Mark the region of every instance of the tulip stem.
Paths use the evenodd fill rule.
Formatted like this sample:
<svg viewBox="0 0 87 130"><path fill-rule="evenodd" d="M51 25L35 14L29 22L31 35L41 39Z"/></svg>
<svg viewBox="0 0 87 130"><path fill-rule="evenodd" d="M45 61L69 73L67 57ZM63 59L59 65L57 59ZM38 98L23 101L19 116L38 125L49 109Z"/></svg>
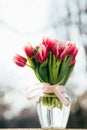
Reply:
<svg viewBox="0 0 87 130"><path fill-rule="evenodd" d="M26 63L27 66L33 69L34 69L31 65L27 64Z"/></svg>

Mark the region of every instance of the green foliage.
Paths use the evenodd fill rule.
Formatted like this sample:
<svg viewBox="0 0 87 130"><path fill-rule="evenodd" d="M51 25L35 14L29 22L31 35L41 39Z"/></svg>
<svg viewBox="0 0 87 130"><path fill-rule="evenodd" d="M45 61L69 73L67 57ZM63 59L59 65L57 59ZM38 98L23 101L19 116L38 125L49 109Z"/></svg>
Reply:
<svg viewBox="0 0 87 130"><path fill-rule="evenodd" d="M57 107L61 109L62 109L63 105L59 99L57 99L59 98L54 95L50 95L49 93L49 95L41 97L41 101L44 106L51 107Z"/></svg>
<svg viewBox="0 0 87 130"><path fill-rule="evenodd" d="M70 76L71 72L73 71L74 65L70 66L70 62L72 57L71 56L67 56L63 59L65 60L58 60L55 56L55 54L54 56L50 50L49 54L48 59L41 63L39 63L34 59L36 58L32 58L32 59L28 57L27 56L28 61L28 65L34 70L36 76L39 80L41 82L46 82L52 85L58 84L65 85L67 81ZM58 107L58 108L62 109L63 104L61 102L58 98L58 97L53 96L52 98L51 95L49 94L50 96L43 96L41 99L43 105L50 107L50 106L54 107Z"/></svg>
<svg viewBox="0 0 87 130"><path fill-rule="evenodd" d="M38 69L39 69L39 73L42 78L44 81L44 82L48 82L48 59L41 64L40 65Z"/></svg>

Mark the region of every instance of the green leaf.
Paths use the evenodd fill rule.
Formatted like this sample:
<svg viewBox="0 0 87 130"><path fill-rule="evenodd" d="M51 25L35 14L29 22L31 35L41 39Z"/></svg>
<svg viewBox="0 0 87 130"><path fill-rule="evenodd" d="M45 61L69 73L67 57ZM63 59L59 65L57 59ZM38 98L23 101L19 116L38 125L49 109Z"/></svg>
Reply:
<svg viewBox="0 0 87 130"><path fill-rule="evenodd" d="M57 78L57 83L60 83L62 86L63 80L64 82L65 77L68 73L69 65L70 67L71 56L69 56L65 58L61 64L60 73Z"/></svg>
<svg viewBox="0 0 87 130"><path fill-rule="evenodd" d="M39 65L37 63L37 66L34 72L35 72L36 77L42 82L44 82L44 81L39 73L39 69L38 71Z"/></svg>
<svg viewBox="0 0 87 130"><path fill-rule="evenodd" d="M68 71L62 84L65 85L71 74L74 68L74 66L75 64L71 66L70 65Z"/></svg>
<svg viewBox="0 0 87 130"><path fill-rule="evenodd" d="M52 52L50 50L48 60L48 69L49 81L50 84L54 84L52 82Z"/></svg>
<svg viewBox="0 0 87 130"><path fill-rule="evenodd" d="M52 69L52 77L53 81L52 79L53 84L56 84L56 80L59 72L59 69L61 61L60 61L57 59L56 58L54 54L53 56Z"/></svg>
<svg viewBox="0 0 87 130"><path fill-rule="evenodd" d="M48 82L48 66L47 68L48 64L48 59L46 60L41 64L40 63L39 69L39 73L42 78L44 81L44 82Z"/></svg>
<svg viewBox="0 0 87 130"><path fill-rule="evenodd" d="M51 69L52 73L51 72L52 78L52 84L54 84L56 75L57 72L55 71L56 67L56 58L54 54L52 60L53 60Z"/></svg>
<svg viewBox="0 0 87 130"><path fill-rule="evenodd" d="M38 64L34 58L27 57L27 61L28 59L27 64L27 65L33 69L37 78L42 82L44 82L44 81L39 72L39 66L40 68L39 62Z"/></svg>
<svg viewBox="0 0 87 130"><path fill-rule="evenodd" d="M36 63L35 59L31 58L27 56L27 65L33 69L34 71L36 68L37 63Z"/></svg>

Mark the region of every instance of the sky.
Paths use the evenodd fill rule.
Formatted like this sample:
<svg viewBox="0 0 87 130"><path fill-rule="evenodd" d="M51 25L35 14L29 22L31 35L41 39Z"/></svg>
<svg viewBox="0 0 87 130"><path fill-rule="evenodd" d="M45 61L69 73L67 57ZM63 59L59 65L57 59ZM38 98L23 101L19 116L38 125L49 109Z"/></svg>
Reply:
<svg viewBox="0 0 87 130"><path fill-rule="evenodd" d="M24 95L26 87L27 87L34 83L37 83L38 81L35 76L33 71L28 67L21 68L15 65L12 60L15 53L20 53L18 54L24 55L23 49L24 45L28 43L29 42L34 46L35 46L41 42L43 37L51 37L56 38L58 37L60 41L63 38L64 41L65 37L64 25L59 27L59 32L57 36L54 30L53 30L51 26L54 21L58 18L59 19L59 23L61 23L61 19L66 17L67 15L65 6L66 2L61 2L57 3L59 11L57 16L54 16L54 13L56 13L56 9L53 10L53 4L48 0L20 0L3 0L1 1L0 2L0 90L2 90L6 92L5 97L5 102L11 104L11 110L4 113L5 117L11 118L16 112L16 114L22 109L25 107L29 107L30 105L35 103L27 101L25 95ZM81 38L80 39L79 34L77 28L75 28L71 27L70 32L71 35L71 39L75 39L73 40L77 42L77 45L79 48L79 53L77 59L77 63L74 72L69 81L69 85L73 85L75 87L72 87L74 93L78 95L81 94L86 91L87 87L86 78L87 77L86 70L86 55L83 47L82 44L78 44L79 43ZM55 3L59 1L55 0L54 3ZM83 8L84 4L82 4ZM82 89L82 85L84 86ZM75 86L79 86L79 88L77 87ZM77 10L76 6L75 9ZM16 104L21 104L19 105Z"/></svg>

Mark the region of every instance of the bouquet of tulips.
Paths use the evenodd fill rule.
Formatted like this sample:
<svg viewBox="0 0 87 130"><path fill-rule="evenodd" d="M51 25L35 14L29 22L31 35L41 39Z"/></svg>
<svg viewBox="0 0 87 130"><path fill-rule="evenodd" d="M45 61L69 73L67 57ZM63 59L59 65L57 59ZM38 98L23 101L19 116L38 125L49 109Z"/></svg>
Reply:
<svg viewBox="0 0 87 130"><path fill-rule="evenodd" d="M35 47L34 47L30 44L26 45L24 48L24 50L26 57L24 57L20 55L16 54L18 55L14 56L14 61L18 66L23 67L26 65L30 67L34 70L36 76L39 80L41 82L49 83L51 85L59 84L61 85L65 85L67 81L70 76L71 72L72 72L76 61L76 57L78 50L76 46L76 45L71 42L67 41L65 42L61 42L55 39L51 39L47 38L45 39L43 39L41 44L40 44ZM42 100L42 104L49 106L54 106L52 107L58 106L56 107L62 108L62 104L60 100L55 96L51 97L51 95L54 95L54 93L49 93L50 96L44 96L43 96L41 100Z"/></svg>

